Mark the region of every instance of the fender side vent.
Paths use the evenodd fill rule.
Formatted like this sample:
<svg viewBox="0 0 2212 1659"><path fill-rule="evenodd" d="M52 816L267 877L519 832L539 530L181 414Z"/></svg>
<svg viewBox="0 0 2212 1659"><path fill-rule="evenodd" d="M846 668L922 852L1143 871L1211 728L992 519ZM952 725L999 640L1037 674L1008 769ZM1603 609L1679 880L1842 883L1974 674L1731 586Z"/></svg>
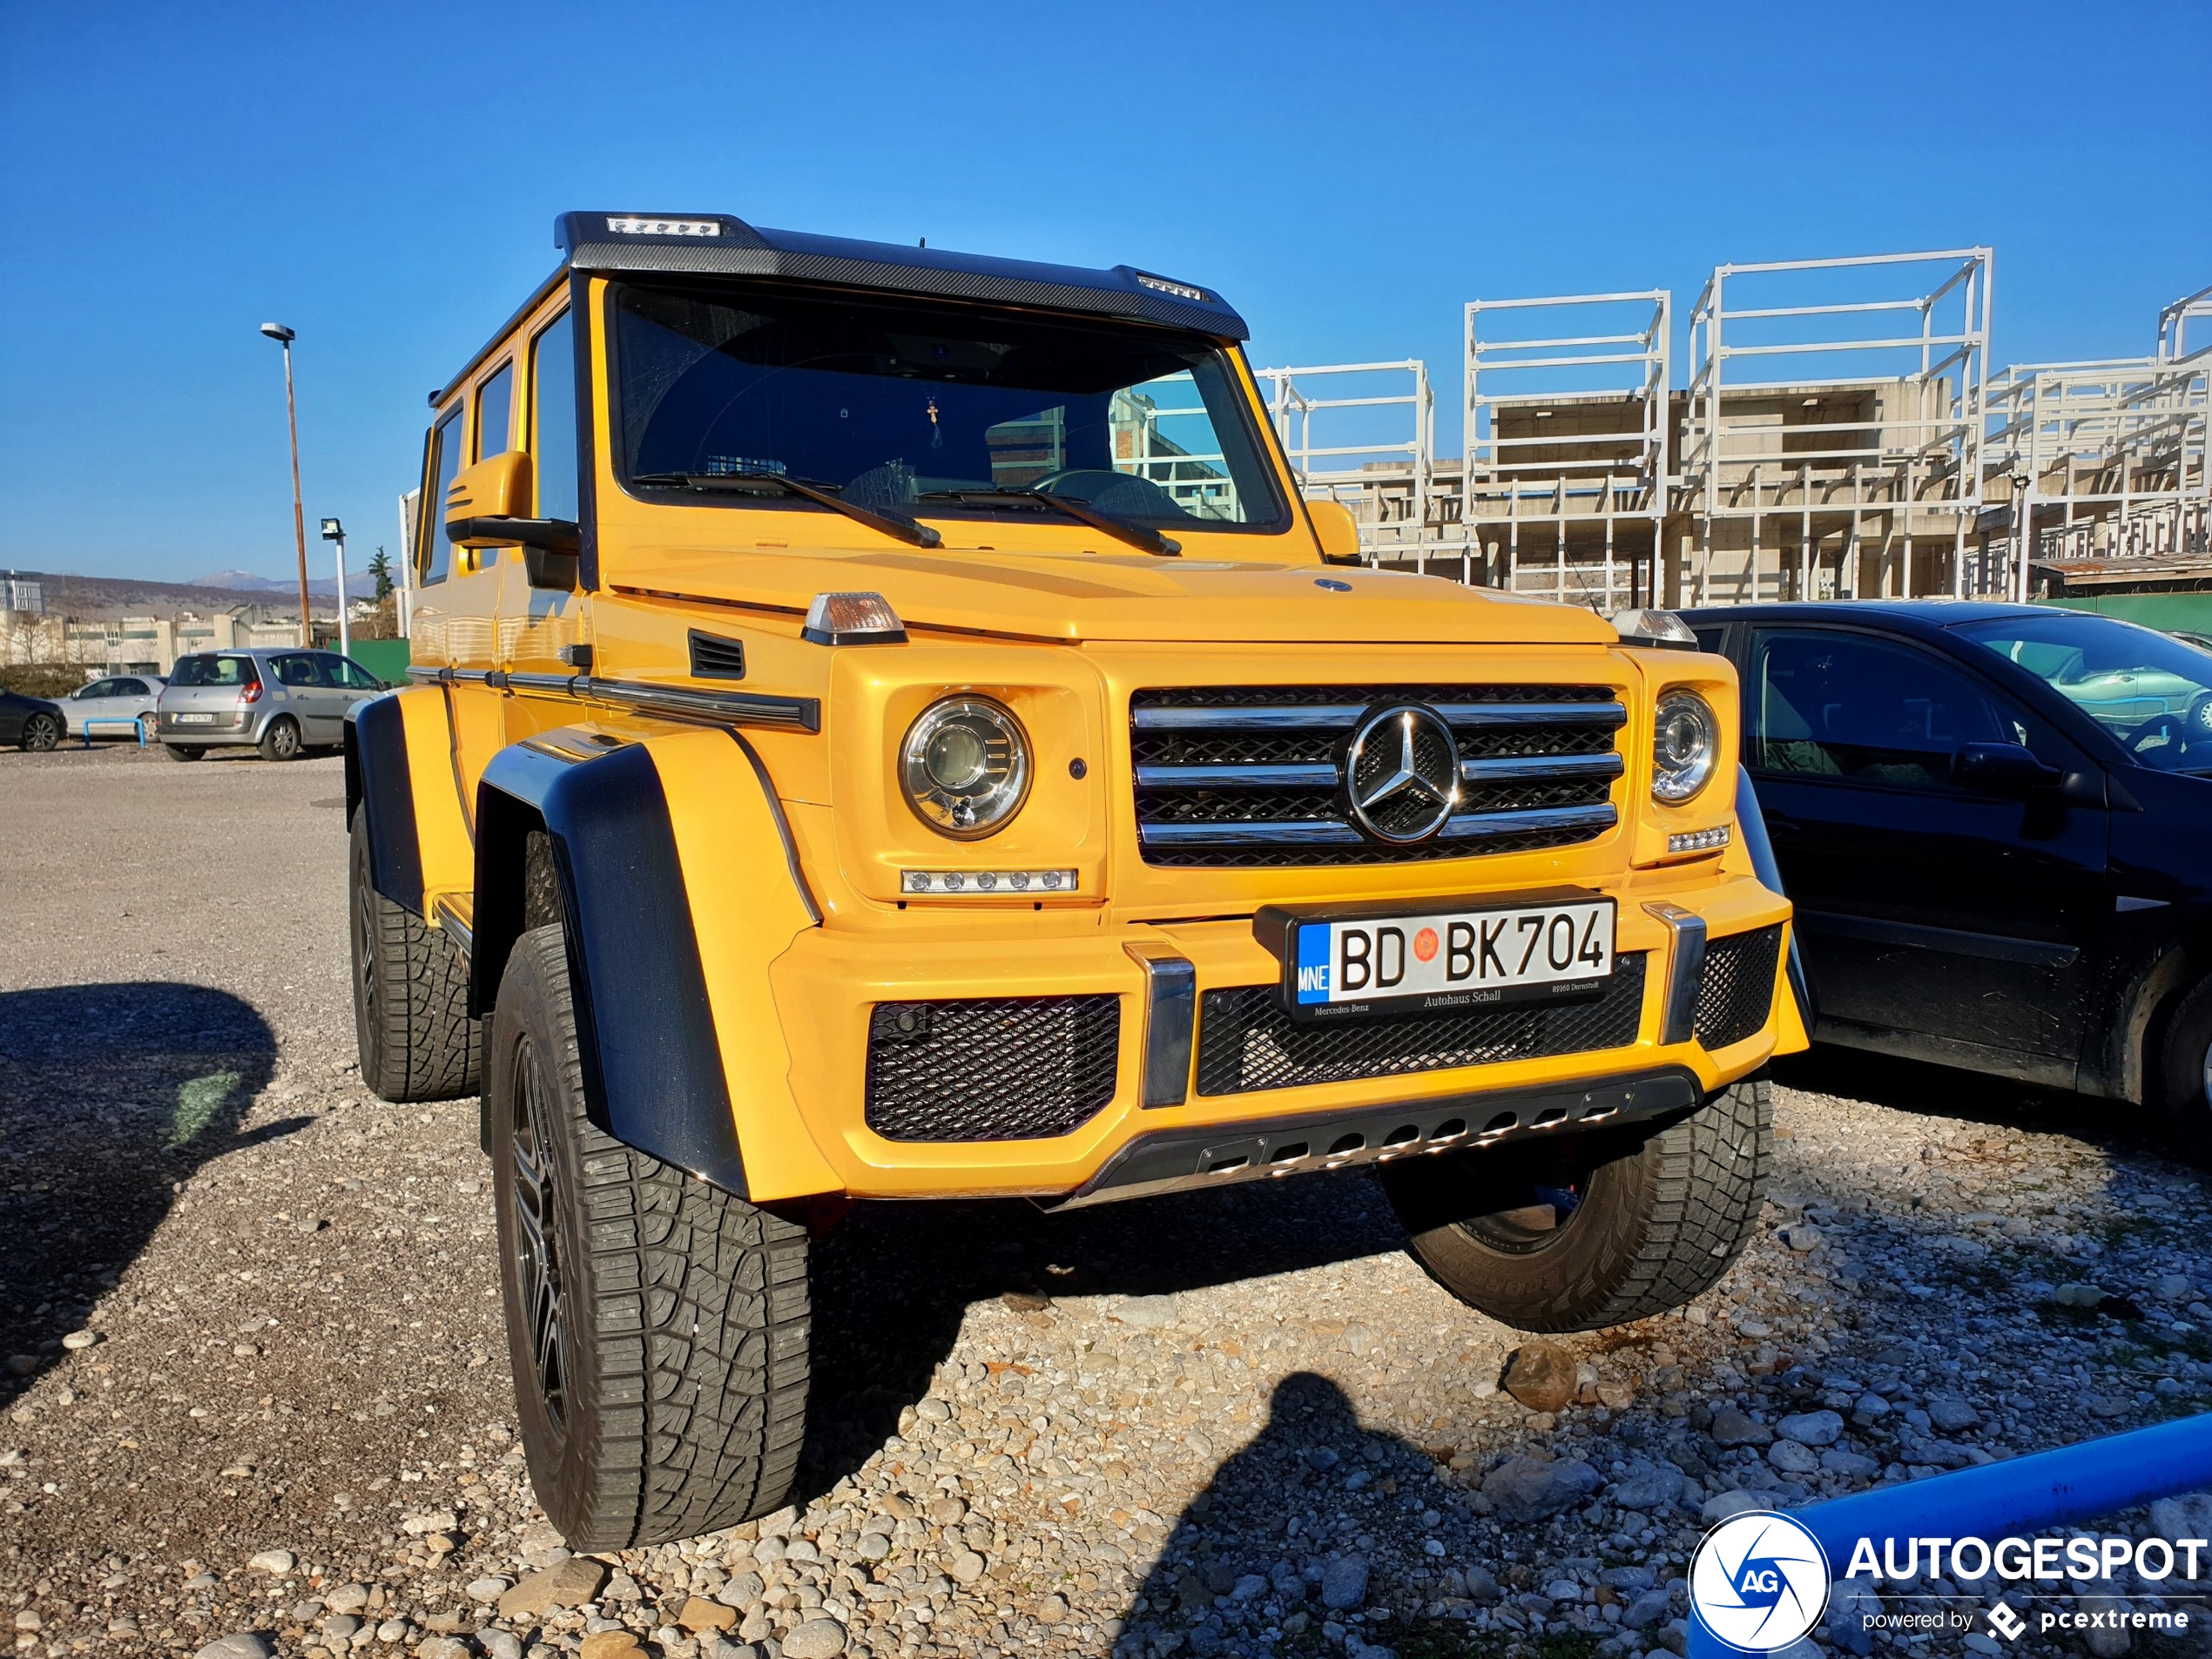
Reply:
<svg viewBox="0 0 2212 1659"><path fill-rule="evenodd" d="M698 678L743 679L746 674L744 642L693 631L688 632L691 674Z"/></svg>

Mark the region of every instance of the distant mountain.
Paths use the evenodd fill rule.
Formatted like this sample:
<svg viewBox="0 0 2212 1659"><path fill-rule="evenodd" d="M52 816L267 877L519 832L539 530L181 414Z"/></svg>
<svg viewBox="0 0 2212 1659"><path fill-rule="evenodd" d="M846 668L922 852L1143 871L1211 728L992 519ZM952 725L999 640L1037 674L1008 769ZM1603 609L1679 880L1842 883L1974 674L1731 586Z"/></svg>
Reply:
<svg viewBox="0 0 2212 1659"><path fill-rule="evenodd" d="M266 592L297 596L297 577L274 578L239 570L224 570L193 579L189 585L244 592ZM346 590L353 598L374 597L375 578L364 570L348 570ZM310 579L309 590L312 597L331 599L336 592L335 578Z"/></svg>
<svg viewBox="0 0 2212 1659"><path fill-rule="evenodd" d="M129 578L110 578L19 570L14 575L41 583L45 613L89 621L117 620L127 616L174 616L187 611L203 614L256 604L278 615L296 615L296 586L242 572L221 572L199 583L169 583ZM334 612L335 582L310 584L316 613L327 616ZM361 597L374 593L373 579L349 573L348 587ZM243 580L256 583L254 587L228 585Z"/></svg>

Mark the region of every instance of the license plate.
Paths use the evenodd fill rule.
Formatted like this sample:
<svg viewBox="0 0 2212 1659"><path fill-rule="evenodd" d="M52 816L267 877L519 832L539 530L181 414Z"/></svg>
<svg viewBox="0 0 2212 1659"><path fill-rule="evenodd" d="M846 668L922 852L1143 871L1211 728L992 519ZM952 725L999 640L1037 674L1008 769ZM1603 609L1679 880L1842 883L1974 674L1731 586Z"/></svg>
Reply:
<svg viewBox="0 0 2212 1659"><path fill-rule="evenodd" d="M174 724L213 724L217 717L212 713L199 712L179 712L171 717Z"/></svg>
<svg viewBox="0 0 2212 1659"><path fill-rule="evenodd" d="M1460 901L1436 907L1362 907L1300 914L1278 912L1285 1005L1295 1019L1313 1020L1426 1012L1440 1014L1515 1003L1570 1001L1599 995L1613 970L1615 907L1613 900L1577 894L1491 902Z"/></svg>

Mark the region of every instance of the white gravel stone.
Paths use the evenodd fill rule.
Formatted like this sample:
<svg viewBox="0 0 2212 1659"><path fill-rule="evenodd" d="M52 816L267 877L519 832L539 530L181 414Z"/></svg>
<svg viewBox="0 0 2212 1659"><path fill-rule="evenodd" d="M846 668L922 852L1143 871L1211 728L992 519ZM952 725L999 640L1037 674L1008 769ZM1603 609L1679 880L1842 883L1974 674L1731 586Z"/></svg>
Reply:
<svg viewBox="0 0 2212 1659"><path fill-rule="evenodd" d="M1834 1444L1843 1433L1844 1424L1839 1413L1831 1410L1821 1410L1812 1413L1795 1413L1783 1417L1776 1426L1777 1433L1784 1440L1804 1447L1821 1447Z"/></svg>

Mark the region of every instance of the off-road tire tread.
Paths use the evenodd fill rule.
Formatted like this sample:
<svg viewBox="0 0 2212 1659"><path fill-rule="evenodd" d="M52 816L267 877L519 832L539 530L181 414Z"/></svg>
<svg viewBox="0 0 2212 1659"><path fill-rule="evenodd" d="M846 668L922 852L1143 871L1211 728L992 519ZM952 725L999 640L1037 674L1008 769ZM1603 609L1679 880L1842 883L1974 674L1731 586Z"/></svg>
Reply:
<svg viewBox="0 0 2212 1659"><path fill-rule="evenodd" d="M370 886L366 813L356 811L349 839L350 905L365 901L371 908L373 970L383 996L374 1009L361 1006L361 964L354 963L359 1060L364 1085L387 1102L410 1103L468 1097L477 1093L481 1079L482 1022L468 1015L469 963L448 937ZM349 936L356 925L349 914Z"/></svg>
<svg viewBox="0 0 2212 1659"><path fill-rule="evenodd" d="M559 1062L551 1105L563 1192L581 1195L580 1214L563 1219L562 1237L581 1242L563 1271L570 1332L589 1338L589 1353L578 1352L569 1389L570 1433L579 1443L562 1464L564 1479L543 1479L532 1459L540 1501L573 1548L598 1551L656 1545L725 1528L779 1508L794 1480L804 1441L810 1376L809 1231L616 1140L588 1122L562 928L550 925L523 934L511 954L495 1015L496 1054L511 1050L511 1009L543 1008L552 1028L532 1035ZM511 1114L505 1078L498 1077L496 1110ZM516 981L534 975L542 995L530 996ZM518 1388L529 1386L517 1352Z"/></svg>
<svg viewBox="0 0 2212 1659"><path fill-rule="evenodd" d="M1626 1324L1683 1307L1716 1283L1737 1259L1757 1227L1772 1158L1773 1113L1770 1082L1763 1074L1723 1088L1693 1111L1649 1137L1620 1170L1630 1178L1616 1192L1615 1214L1580 1216L1577 1228L1596 1222L1604 1231L1606 1248L1589 1253L1574 1280L1534 1298L1501 1296L1506 1277L1521 1271L1518 1259L1480 1251L1454 1228L1415 1232L1413 1253L1437 1280L1460 1299L1525 1330L1549 1332L1596 1330Z"/></svg>

